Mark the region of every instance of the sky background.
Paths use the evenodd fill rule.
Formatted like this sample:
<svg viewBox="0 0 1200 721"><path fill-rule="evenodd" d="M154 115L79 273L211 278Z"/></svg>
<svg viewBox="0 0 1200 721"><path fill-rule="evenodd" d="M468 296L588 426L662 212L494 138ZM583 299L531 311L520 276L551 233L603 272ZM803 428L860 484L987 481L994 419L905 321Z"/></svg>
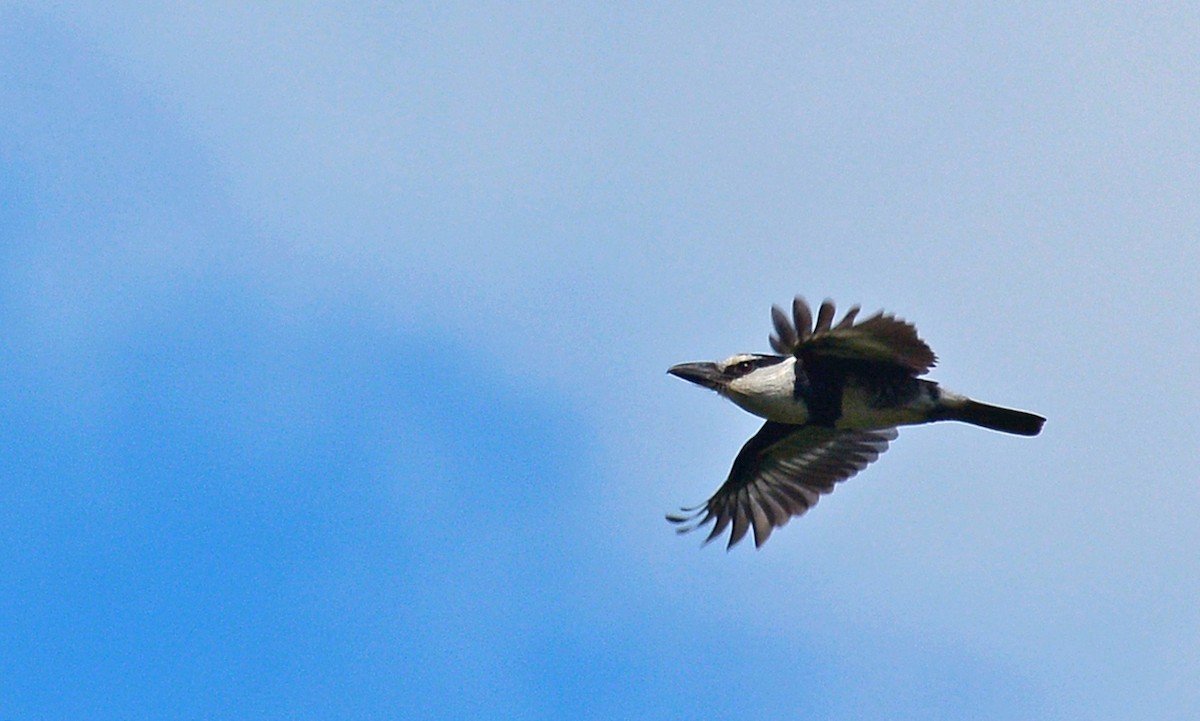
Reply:
<svg viewBox="0 0 1200 721"><path fill-rule="evenodd" d="M618 719L743 718L876 719L1182 719L1200 709L1200 383L1200 54L1200 12L1180 5L1007 4L1002 8L924 4L631 4L149 3L93 4L2 2L0 16L0 719ZM942 360L931 376L950 388L1049 417L1040 438L1018 438L952 424L907 429L886 455L756 552L749 543L728 552L673 533L662 514L708 498L759 421L663 372L670 364L767 349L770 307L797 294L894 312L915 322Z"/></svg>

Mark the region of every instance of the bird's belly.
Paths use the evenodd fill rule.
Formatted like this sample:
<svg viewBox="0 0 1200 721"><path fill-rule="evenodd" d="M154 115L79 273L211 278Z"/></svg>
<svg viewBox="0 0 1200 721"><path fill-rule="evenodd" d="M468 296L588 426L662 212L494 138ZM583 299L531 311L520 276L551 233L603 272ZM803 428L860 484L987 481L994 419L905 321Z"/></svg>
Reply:
<svg viewBox="0 0 1200 721"><path fill-rule="evenodd" d="M922 392L908 402L897 404L881 404L878 393L857 385L849 385L843 390L841 413L835 424L837 428L852 429L874 429L923 423L929 421L929 416L935 405L934 400L926 393Z"/></svg>

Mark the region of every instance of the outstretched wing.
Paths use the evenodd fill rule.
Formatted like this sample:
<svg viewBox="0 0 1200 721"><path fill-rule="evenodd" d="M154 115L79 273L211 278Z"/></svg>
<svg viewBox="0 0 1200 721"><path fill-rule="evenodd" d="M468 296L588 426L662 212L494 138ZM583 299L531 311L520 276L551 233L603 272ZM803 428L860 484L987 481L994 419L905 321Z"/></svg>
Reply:
<svg viewBox="0 0 1200 721"><path fill-rule="evenodd" d="M919 338L913 325L892 315L886 315L881 312L855 324L860 308L855 306L834 326L835 305L827 299L820 306L814 328L812 313L804 299L798 295L793 302L791 320L779 306L772 306L772 317L776 332L769 339L776 352L793 354L805 361L841 360L891 366L915 375L925 374L936 362L936 356L925 342Z"/></svg>
<svg viewBox="0 0 1200 721"><path fill-rule="evenodd" d="M820 495L830 493L836 484L854 475L876 459L898 435L895 428L850 431L812 425L793 425L768 421L743 447L735 460L727 480L704 505L684 510L684 515L667 515L668 520L679 525L680 534L716 521L705 543L712 541L732 524L728 548L738 543L752 525L756 546L761 547L775 528L785 525L792 517L801 515L818 502Z"/></svg>

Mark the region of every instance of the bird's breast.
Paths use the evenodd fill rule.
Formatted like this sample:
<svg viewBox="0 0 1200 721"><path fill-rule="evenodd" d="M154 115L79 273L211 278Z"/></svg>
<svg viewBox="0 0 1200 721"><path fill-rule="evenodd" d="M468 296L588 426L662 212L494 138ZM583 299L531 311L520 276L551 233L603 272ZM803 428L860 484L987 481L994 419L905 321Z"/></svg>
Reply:
<svg viewBox="0 0 1200 721"><path fill-rule="evenodd" d="M788 397L759 395L743 396L730 393L729 397L736 405L749 412L764 419L789 424L805 424L809 418L808 408L802 401Z"/></svg>

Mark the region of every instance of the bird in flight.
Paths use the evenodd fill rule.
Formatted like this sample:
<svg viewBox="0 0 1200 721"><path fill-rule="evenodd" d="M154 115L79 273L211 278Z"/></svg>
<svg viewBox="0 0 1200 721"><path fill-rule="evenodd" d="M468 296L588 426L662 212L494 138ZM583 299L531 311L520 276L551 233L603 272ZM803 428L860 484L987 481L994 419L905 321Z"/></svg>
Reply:
<svg viewBox="0 0 1200 721"><path fill-rule="evenodd" d="M804 298L794 298L791 318L777 306L771 307L775 332L769 340L777 354L738 354L719 362L682 363L667 372L716 392L767 422L739 451L726 481L706 503L666 516L683 534L713 522L706 544L732 526L727 549L740 542L752 527L756 547L762 547L774 529L807 511L836 484L858 473L885 451L898 434L896 427L951 419L1015 435L1034 436L1041 430L1046 418L1030 413L986 404L941 388L936 382L919 378L935 365L936 357L909 322L881 312L856 323L860 308L854 305L835 326L835 305L828 300L821 304L815 320Z"/></svg>

